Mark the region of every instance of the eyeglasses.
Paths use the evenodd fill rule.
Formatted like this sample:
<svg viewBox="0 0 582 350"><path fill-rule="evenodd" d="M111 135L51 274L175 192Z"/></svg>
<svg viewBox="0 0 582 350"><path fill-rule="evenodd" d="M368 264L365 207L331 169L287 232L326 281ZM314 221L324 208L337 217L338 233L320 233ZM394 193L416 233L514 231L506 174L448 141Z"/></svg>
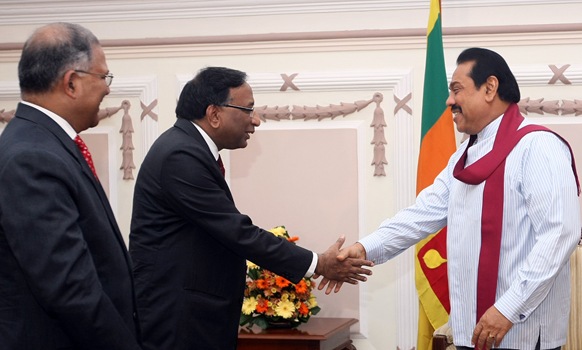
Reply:
<svg viewBox="0 0 582 350"><path fill-rule="evenodd" d="M227 107L238 109L242 111L248 112L251 117L252 117L254 112L254 108L252 107L247 107L235 105L229 104L224 104L220 106Z"/></svg>
<svg viewBox="0 0 582 350"><path fill-rule="evenodd" d="M104 79L107 86L110 86L114 77L113 74L109 73L105 74L95 73L77 69L73 70L76 72L88 74L100 77L102 79Z"/></svg>

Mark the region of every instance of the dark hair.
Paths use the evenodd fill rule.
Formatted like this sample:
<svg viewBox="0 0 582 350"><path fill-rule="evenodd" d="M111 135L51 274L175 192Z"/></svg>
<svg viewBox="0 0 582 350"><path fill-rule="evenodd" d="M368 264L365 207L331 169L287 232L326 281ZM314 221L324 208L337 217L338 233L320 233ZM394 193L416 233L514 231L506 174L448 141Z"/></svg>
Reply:
<svg viewBox="0 0 582 350"><path fill-rule="evenodd" d="M467 62L473 61L474 64L469 75L474 82L476 87L479 88L485 83L488 77L495 76L499 82L498 93L501 100L508 102L518 103L520 100L520 91L516 80L507 63L500 55L493 51L482 48L470 48L463 51L457 59L457 65Z"/></svg>
<svg viewBox="0 0 582 350"><path fill-rule="evenodd" d="M230 94L230 89L242 86L246 81L247 76L246 73L236 70L223 67L206 67L198 72L198 74L184 86L179 98L176 109L176 117L189 120L200 119L205 116L208 105L222 105L229 102Z"/></svg>
<svg viewBox="0 0 582 350"><path fill-rule="evenodd" d="M92 58L92 45L99 45L98 39L87 29L79 25L61 22L47 25L37 29L25 43L18 66L19 84L22 92L40 93L49 91L53 85L68 69L89 69Z"/></svg>

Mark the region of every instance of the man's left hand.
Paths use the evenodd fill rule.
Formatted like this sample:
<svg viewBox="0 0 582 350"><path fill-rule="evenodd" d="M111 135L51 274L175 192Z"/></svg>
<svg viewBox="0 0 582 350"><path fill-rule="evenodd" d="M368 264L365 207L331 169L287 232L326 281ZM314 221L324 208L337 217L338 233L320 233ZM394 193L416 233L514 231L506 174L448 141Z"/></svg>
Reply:
<svg viewBox="0 0 582 350"><path fill-rule="evenodd" d="M477 345L477 349L483 349L488 350L499 346L503 338L513 325L514 324L510 321L493 306L485 312L477 324L474 330L472 340L472 344Z"/></svg>

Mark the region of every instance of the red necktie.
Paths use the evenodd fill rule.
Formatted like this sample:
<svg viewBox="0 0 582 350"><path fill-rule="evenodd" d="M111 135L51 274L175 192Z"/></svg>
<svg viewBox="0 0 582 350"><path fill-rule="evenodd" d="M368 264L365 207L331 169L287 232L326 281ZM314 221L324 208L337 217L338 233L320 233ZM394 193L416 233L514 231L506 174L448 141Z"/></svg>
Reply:
<svg viewBox="0 0 582 350"><path fill-rule="evenodd" d="M87 146L86 145L79 135L77 135L74 140L77 146L81 152L85 160L89 166L95 177L98 181L98 178L94 165L92 158Z"/></svg>
<svg viewBox="0 0 582 350"><path fill-rule="evenodd" d="M222 161L221 157L219 154L217 162L221 172L224 178L225 174L225 170L224 165Z"/></svg>

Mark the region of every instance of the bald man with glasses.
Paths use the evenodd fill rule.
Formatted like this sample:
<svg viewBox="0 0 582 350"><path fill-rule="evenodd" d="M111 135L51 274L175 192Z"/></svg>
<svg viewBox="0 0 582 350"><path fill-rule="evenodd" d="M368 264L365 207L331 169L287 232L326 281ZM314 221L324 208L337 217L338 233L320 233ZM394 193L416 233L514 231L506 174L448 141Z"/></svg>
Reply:
<svg viewBox="0 0 582 350"><path fill-rule="evenodd" d="M86 28L71 23L54 23L38 28L24 44L18 68L22 101L18 105L15 115L0 136L0 348L8 350L64 350L68 349L101 350L140 350L137 313L132 280L132 269L128 252L114 215L94 168L90 154L79 133L98 124L100 103L108 93L113 76L109 71L104 53L97 38Z"/></svg>

